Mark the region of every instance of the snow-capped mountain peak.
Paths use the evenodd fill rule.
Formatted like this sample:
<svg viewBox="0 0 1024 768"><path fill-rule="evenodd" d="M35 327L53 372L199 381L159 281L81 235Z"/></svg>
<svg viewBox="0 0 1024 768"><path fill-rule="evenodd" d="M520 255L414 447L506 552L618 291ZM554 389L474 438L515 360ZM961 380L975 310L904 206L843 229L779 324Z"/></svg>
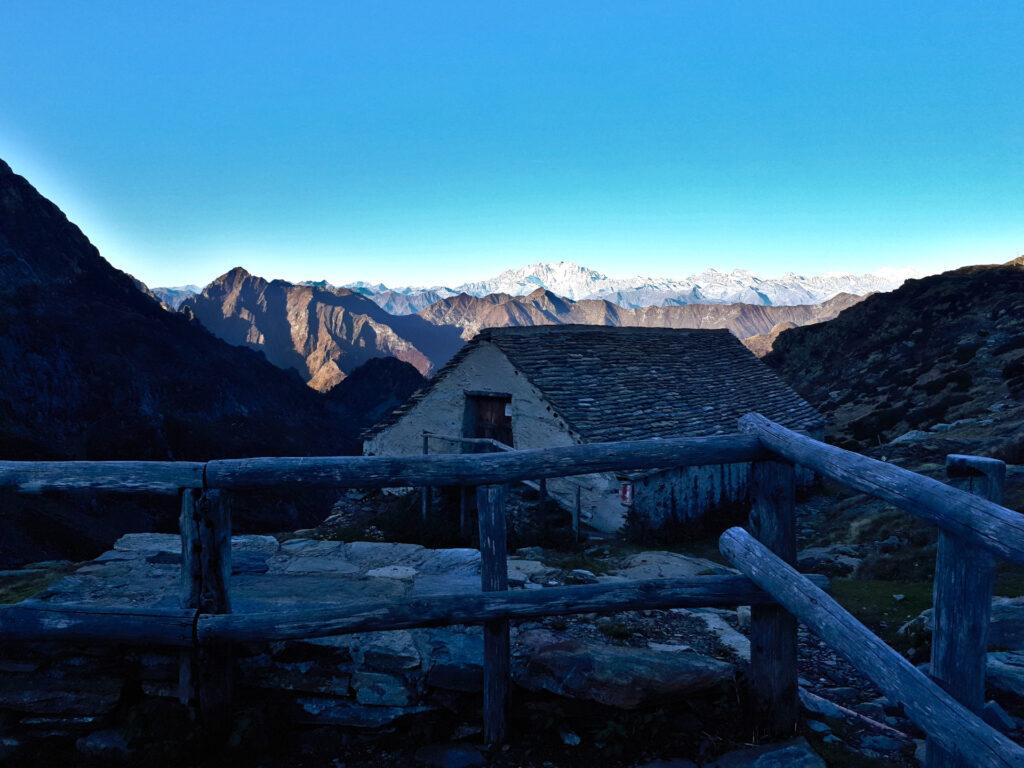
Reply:
<svg viewBox="0 0 1024 768"><path fill-rule="evenodd" d="M467 283L455 289L472 295L481 296L493 293L507 293L511 295L526 295L538 288L543 288L566 298L578 300L612 288L617 282L598 272L568 260L550 263L541 262L507 270L495 277L488 280Z"/></svg>
<svg viewBox="0 0 1024 768"><path fill-rule="evenodd" d="M380 283L358 282L349 283L344 287L367 296L392 314L408 314L417 312L437 301L462 293L478 297L494 294L525 296L540 288L570 300L603 299L627 308L692 304L740 303L762 305L805 305L821 303L841 293L858 295L893 290L903 281L871 274L831 273L807 276L790 271L777 278L765 278L748 269L738 268L726 271L711 267L682 279L649 277L614 278L575 262L564 261L538 262L507 270L490 279L466 283L452 288L444 286L391 288Z"/></svg>

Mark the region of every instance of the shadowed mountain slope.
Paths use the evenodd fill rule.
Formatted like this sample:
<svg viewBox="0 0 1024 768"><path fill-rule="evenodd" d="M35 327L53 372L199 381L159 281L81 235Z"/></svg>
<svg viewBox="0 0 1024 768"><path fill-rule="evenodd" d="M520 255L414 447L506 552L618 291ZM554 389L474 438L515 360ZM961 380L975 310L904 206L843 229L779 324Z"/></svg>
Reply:
<svg viewBox="0 0 1024 768"><path fill-rule="evenodd" d="M438 301L418 314L432 323L456 326L461 329L463 338L470 339L483 328L518 326L564 324L580 324L631 327L661 327L681 329L726 328L741 338L768 333L777 323L788 322L800 325L831 319L848 307L862 300L859 296L841 294L819 305L769 306L746 304L694 304L675 306L654 306L628 309L603 299L568 300L541 288L526 296L518 297L505 294L493 294L479 298L464 293Z"/></svg>
<svg viewBox="0 0 1024 768"><path fill-rule="evenodd" d="M131 277L108 264L77 227L21 177L0 162L0 422L0 455L10 458L104 458L177 459L264 454L342 453L351 450L351 437L322 400L296 377L272 365L255 352L228 346L182 315L169 312L138 288Z"/></svg>
<svg viewBox="0 0 1024 768"><path fill-rule="evenodd" d="M381 357L368 360L327 393L326 397L337 405L348 418L350 427L362 431L371 427L404 403L418 390L427 383L427 379L408 363L391 357Z"/></svg>
<svg viewBox="0 0 1024 768"><path fill-rule="evenodd" d="M457 330L433 325L417 315L393 316L357 291L324 285L294 284L281 280L268 281L237 267L215 280L198 295L182 302L182 311L191 314L213 333L231 344L261 350L274 365L296 371L312 388L322 391L330 390L356 368L374 357L390 356L409 363L424 375L428 375L445 362L461 345Z"/></svg>
<svg viewBox="0 0 1024 768"><path fill-rule="evenodd" d="M0 160L0 459L204 459L260 455L346 454L358 451L358 425L346 411L306 386L299 376L271 364L258 352L228 345L182 314L167 311L130 276L112 267L58 208ZM126 531L175 530L178 507L177 498L80 492L29 496L0 490L0 507L4 512L3 534L0 538L0 568L36 560L93 557ZM239 499L233 515L235 530L288 530L322 520L331 503L294 493L276 500L271 493L254 500Z"/></svg>
<svg viewBox="0 0 1024 768"><path fill-rule="evenodd" d="M1024 256L1004 265L972 266L908 282L894 292L872 295L827 323L791 329L780 334L766 359L792 386L827 416L834 438L860 448L879 444L914 430L944 429L945 424L965 419L992 434L1007 422L1024 418ZM1004 452L1009 461L1024 460L1024 437L1015 446L994 437L986 452Z"/></svg>

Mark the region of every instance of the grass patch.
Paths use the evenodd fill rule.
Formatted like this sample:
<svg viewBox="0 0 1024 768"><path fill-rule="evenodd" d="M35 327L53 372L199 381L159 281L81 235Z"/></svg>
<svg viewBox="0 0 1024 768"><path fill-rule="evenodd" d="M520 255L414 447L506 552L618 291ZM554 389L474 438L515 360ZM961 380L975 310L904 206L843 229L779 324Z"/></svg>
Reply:
<svg viewBox="0 0 1024 768"><path fill-rule="evenodd" d="M610 639L617 640L628 640L633 634L633 630L623 622L612 619L605 619L597 623L598 630L604 635Z"/></svg>
<svg viewBox="0 0 1024 768"><path fill-rule="evenodd" d="M44 590L56 580L65 574L60 571L48 571L42 572L28 573L24 575L0 577L0 604L9 604L16 603L34 596Z"/></svg>
<svg viewBox="0 0 1024 768"><path fill-rule="evenodd" d="M608 574L612 567L612 563L606 558L591 557L582 552L566 552L553 549L545 549L541 559L545 565L567 571L578 569L587 570L597 575Z"/></svg>
<svg viewBox="0 0 1024 768"><path fill-rule="evenodd" d="M996 581L994 587L994 593L997 596L1008 597L1019 597L1024 596L1024 569L1018 566L1014 566L1004 565L997 573Z"/></svg>
<svg viewBox="0 0 1024 768"><path fill-rule="evenodd" d="M891 645L897 642L897 630L907 621L932 606L932 585L930 581L869 580L842 578L834 578L831 583L831 594L839 603L884 640ZM905 597L899 601L893 598L893 594L901 594Z"/></svg>

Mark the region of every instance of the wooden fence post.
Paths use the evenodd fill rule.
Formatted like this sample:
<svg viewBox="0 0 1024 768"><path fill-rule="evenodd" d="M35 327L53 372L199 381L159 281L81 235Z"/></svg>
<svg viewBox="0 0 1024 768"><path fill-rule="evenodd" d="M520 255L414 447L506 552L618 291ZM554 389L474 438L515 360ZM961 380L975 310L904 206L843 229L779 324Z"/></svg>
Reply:
<svg viewBox="0 0 1024 768"><path fill-rule="evenodd" d="M485 742L489 745L497 745L505 740L510 667L509 623L506 619L486 622L483 626L484 656L484 694L483 709ZM506 487L502 485L479 486L477 493L479 528L479 546L481 554L481 582L482 592L508 590L507 566L506 499Z"/></svg>
<svg viewBox="0 0 1024 768"><path fill-rule="evenodd" d="M581 497L581 487L578 483L575 488L575 493L574 508L572 516L572 527L574 542L578 543L580 536L580 525L582 508Z"/></svg>
<svg viewBox="0 0 1024 768"><path fill-rule="evenodd" d="M184 490L180 522L182 550L180 595L182 607L196 610L196 614L230 614L231 538L230 510L223 495L218 491ZM181 701L194 707L200 727L208 738L224 737L231 725L232 673L233 659L229 646L218 644L197 644L191 650L182 654L179 672L179 697Z"/></svg>
<svg viewBox="0 0 1024 768"><path fill-rule="evenodd" d="M940 530L934 580L934 628L932 640L931 676L949 693L967 708L979 714L984 704L986 659L995 568L994 558L987 551L944 530ZM1002 503L1006 471L1005 463L996 459L949 454L946 463L948 477L968 477L971 492L997 504ZM925 768L969 768L969 762L946 751L933 739L927 739Z"/></svg>
<svg viewBox="0 0 1024 768"><path fill-rule="evenodd" d="M751 648L750 673L755 733L758 738L791 735L796 729L798 713L797 648L797 620L781 606L752 606L750 633ZM786 563L792 565L796 562L796 544L794 515L795 499L795 473L793 465L771 460L755 462L751 466L750 487L752 501L749 524L751 534Z"/></svg>
<svg viewBox="0 0 1024 768"><path fill-rule="evenodd" d="M430 516L432 498L432 490L430 486L423 486L421 489L421 521L426 524ZM422 451L423 455L427 455L429 451L429 435L424 432L422 440Z"/></svg>
<svg viewBox="0 0 1024 768"><path fill-rule="evenodd" d="M471 486L460 486L460 516L459 520L460 532L460 541L465 542L470 541L469 518L472 496L475 489Z"/></svg>

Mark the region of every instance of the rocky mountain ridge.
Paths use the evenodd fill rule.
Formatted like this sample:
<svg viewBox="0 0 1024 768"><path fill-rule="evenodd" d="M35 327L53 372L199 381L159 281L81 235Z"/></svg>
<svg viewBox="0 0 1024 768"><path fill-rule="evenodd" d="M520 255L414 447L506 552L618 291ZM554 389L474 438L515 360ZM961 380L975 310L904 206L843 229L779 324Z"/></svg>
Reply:
<svg viewBox="0 0 1024 768"><path fill-rule="evenodd" d="M314 390L327 391L370 358L389 356L409 363L422 374L428 375L447 360L461 345L457 329L438 327L415 315L393 316L361 294L348 289L316 284L294 284L281 280L267 280L236 267L206 286L201 293L185 300L180 310L198 320L209 330L231 344L259 350L276 366L296 371Z"/></svg>
<svg viewBox="0 0 1024 768"><path fill-rule="evenodd" d="M698 304L627 309L605 300L572 301L540 288L524 298L501 293L478 297L464 293L445 298L412 315L391 315L361 293L324 284L294 284L281 280L268 281L236 267L181 304L181 311L229 343L258 350L277 366L295 371L314 389L328 392L359 366L376 357L393 357L408 363L428 377L482 328L575 323L634 327L727 328L741 338L768 333L777 323L805 324L826 321L861 299L857 296L842 293L819 305L772 306L739 304Z"/></svg>
<svg viewBox="0 0 1024 768"><path fill-rule="evenodd" d="M862 299L852 294L840 294L818 305L770 306L747 304L695 304L628 309L604 299L568 300L542 288L521 298L505 294L493 294L480 298L463 294L437 302L418 314L434 324L455 326L461 329L463 338L470 339L482 328L558 324L589 324L631 327L709 328L727 328L741 339L767 333L780 322L801 325L829 320Z"/></svg>
<svg viewBox="0 0 1024 768"><path fill-rule="evenodd" d="M893 441L910 444L958 428L980 430L979 451L1015 462L1024 461L1024 260L1024 256L1005 264L967 267L908 282L894 292L870 296L826 324L791 329L781 333L765 360L827 417L835 440L861 450Z"/></svg>

